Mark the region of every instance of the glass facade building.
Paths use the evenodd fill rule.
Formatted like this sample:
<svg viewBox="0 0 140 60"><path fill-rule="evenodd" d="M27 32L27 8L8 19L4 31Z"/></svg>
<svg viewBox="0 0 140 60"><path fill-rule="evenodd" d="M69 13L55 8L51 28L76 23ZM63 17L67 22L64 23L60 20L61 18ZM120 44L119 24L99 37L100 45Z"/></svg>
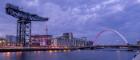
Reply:
<svg viewBox="0 0 140 60"><path fill-rule="evenodd" d="M93 44L93 42L92 41L88 41L88 40L84 38L85 39L81 38L77 38L73 37L73 34L71 33L64 33L63 35L59 37L53 38L52 42L53 41L52 47L53 46L61 48L70 48L81 47L92 46Z"/></svg>

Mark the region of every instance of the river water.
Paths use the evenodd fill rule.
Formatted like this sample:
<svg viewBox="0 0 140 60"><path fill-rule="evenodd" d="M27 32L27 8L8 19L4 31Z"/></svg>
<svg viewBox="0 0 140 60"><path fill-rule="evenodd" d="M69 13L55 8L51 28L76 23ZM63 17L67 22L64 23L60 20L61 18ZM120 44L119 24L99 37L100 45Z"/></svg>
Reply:
<svg viewBox="0 0 140 60"><path fill-rule="evenodd" d="M61 51L53 51L49 50L51 51L40 51L24 52L1 52L0 55L0 60L132 60L132 59L136 54L136 52L129 51L113 50L79 50L71 51L67 50Z"/></svg>

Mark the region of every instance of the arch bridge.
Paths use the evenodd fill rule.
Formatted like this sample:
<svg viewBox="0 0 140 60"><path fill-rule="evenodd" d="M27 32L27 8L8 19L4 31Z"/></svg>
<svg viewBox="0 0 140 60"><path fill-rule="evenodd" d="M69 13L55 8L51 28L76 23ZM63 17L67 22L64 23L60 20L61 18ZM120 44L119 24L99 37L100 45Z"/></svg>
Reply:
<svg viewBox="0 0 140 60"><path fill-rule="evenodd" d="M115 30L111 29L107 29L105 30L104 30L98 33L95 37L94 42L93 40L95 46L96 44L96 43L102 34L106 32L113 32L114 33L121 38L121 39L125 44L123 45L129 45L128 41L122 34Z"/></svg>

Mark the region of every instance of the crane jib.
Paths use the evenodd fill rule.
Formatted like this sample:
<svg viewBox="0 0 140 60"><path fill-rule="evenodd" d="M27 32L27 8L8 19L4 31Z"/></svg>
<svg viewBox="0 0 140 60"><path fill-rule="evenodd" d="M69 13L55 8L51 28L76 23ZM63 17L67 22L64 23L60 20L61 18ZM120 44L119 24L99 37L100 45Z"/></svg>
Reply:
<svg viewBox="0 0 140 60"><path fill-rule="evenodd" d="M11 15L16 18L28 20L34 20L32 21L42 20L46 20L47 21L49 19L45 18L47 19L40 17L39 17L35 15L31 15L27 13L18 11L13 9L9 9L7 8L6 12L10 15Z"/></svg>

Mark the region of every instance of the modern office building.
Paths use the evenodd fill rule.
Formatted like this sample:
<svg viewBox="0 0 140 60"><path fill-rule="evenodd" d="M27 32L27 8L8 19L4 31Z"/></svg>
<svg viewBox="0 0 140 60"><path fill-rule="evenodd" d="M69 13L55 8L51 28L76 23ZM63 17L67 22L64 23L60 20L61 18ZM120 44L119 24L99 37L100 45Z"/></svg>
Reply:
<svg viewBox="0 0 140 60"><path fill-rule="evenodd" d="M52 46L62 48L66 48L79 47L92 46L93 44L93 42L91 41L89 41L85 38L75 38L72 33L63 33L63 35L59 37L57 37L53 39L52 40L53 44L51 44Z"/></svg>
<svg viewBox="0 0 140 60"><path fill-rule="evenodd" d="M12 35L6 35L6 40L10 41L8 42L12 42L16 43L16 36Z"/></svg>
<svg viewBox="0 0 140 60"><path fill-rule="evenodd" d="M84 37L80 38L75 38L72 33L63 33L63 35L62 36L54 37L51 35L32 35L31 38L31 42L30 40L31 46L40 46L44 47L57 48L70 48L81 47L92 46L93 44L93 42L88 40L87 39L86 37L82 38Z"/></svg>
<svg viewBox="0 0 140 60"><path fill-rule="evenodd" d="M1 38L0 36L0 47L6 46L7 44L7 40L5 38Z"/></svg>
<svg viewBox="0 0 140 60"><path fill-rule="evenodd" d="M47 47L51 45L52 41L51 42L52 36L53 35L32 35L31 37L31 41L30 42L31 46L44 46L45 47L46 46Z"/></svg>
<svg viewBox="0 0 140 60"><path fill-rule="evenodd" d="M15 35L7 35L5 36L6 46L16 46L17 42L17 39Z"/></svg>
<svg viewBox="0 0 140 60"><path fill-rule="evenodd" d="M137 45L140 45L140 41L137 41Z"/></svg>

